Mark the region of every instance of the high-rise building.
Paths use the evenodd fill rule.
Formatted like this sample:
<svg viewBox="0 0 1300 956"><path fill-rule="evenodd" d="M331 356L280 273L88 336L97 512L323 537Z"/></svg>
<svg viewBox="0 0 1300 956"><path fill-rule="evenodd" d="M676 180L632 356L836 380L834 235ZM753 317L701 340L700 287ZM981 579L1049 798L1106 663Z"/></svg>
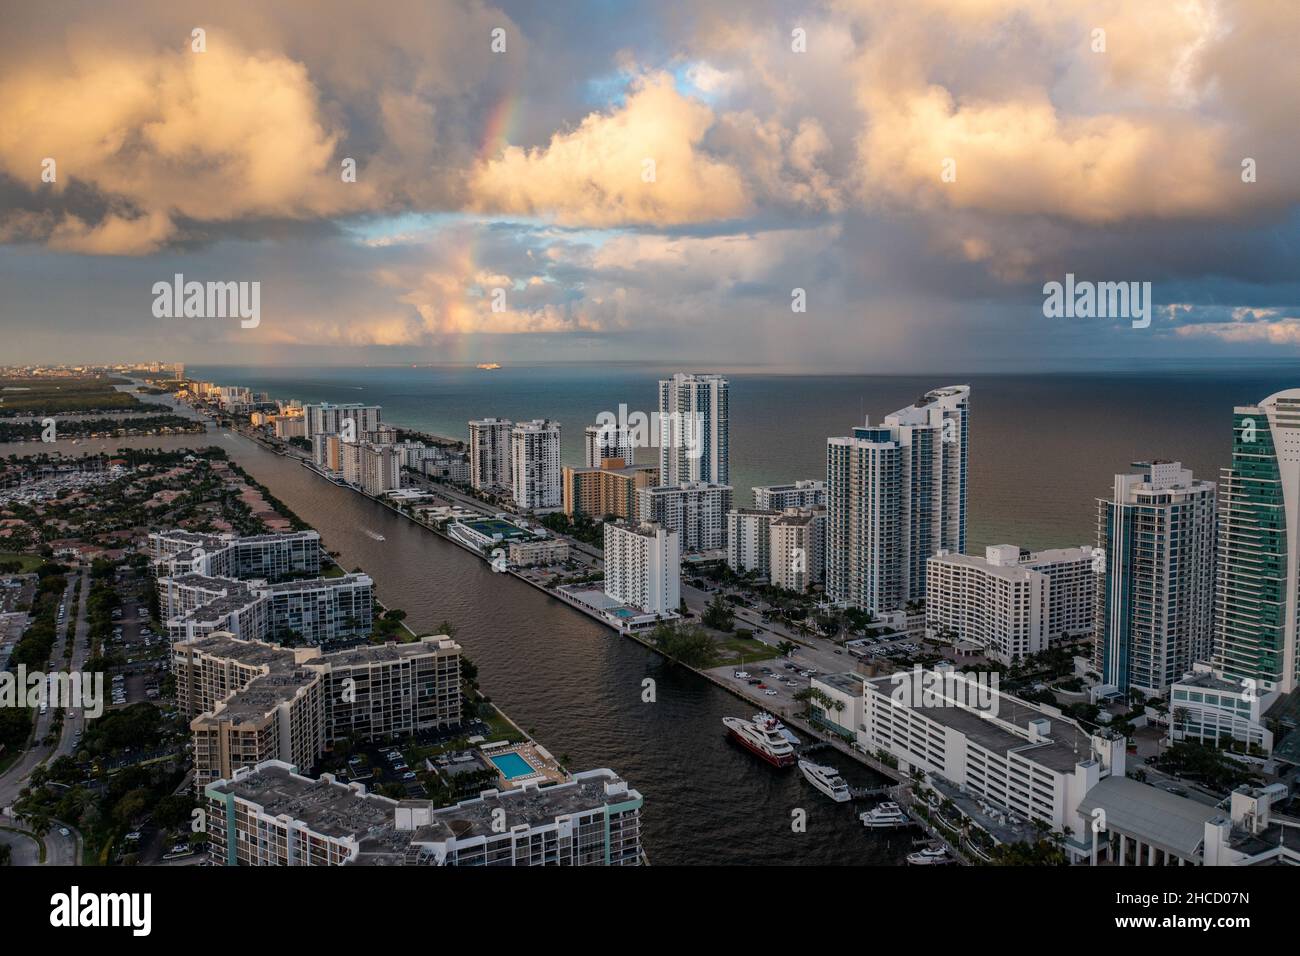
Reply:
<svg viewBox="0 0 1300 956"><path fill-rule="evenodd" d="M394 800L336 780L330 773L316 780L299 774L288 760L265 760L204 787L212 861L233 866L633 866L642 864L640 829L641 795L608 768L576 773L565 782L543 787L531 781L501 790L493 789L449 807L438 807L430 800Z"/></svg>
<svg viewBox="0 0 1300 956"><path fill-rule="evenodd" d="M560 460L560 423L545 419L516 423L510 434L510 464L513 496L516 507L522 510L561 509L563 502L563 487Z"/></svg>
<svg viewBox="0 0 1300 956"><path fill-rule="evenodd" d="M476 491L504 491L512 488L511 463L511 432L514 424L509 419L487 418L468 422L469 431L468 450L470 466L470 484Z"/></svg>
<svg viewBox="0 0 1300 956"><path fill-rule="evenodd" d="M1255 405L1234 408L1232 462L1221 474L1214 664L1216 672L1233 681L1252 680L1258 693L1289 693L1297 687L1300 664L1297 653L1297 602L1300 595L1300 388L1277 392Z"/></svg>
<svg viewBox="0 0 1300 956"><path fill-rule="evenodd" d="M943 549L963 553L966 539L969 387L962 385L931 390L913 405L886 416L880 425L855 428L850 436L828 438L826 493L827 509L827 591L831 599L880 612L895 611L925 595L925 562Z"/></svg>
<svg viewBox="0 0 1300 956"><path fill-rule="evenodd" d="M306 428L306 437L310 438L319 433L333 433L343 435L345 440L360 441L367 432L375 431L379 426L381 415L381 406L358 403L339 404L320 403L303 405ZM347 427L343 423L349 421L353 424Z"/></svg>
<svg viewBox="0 0 1300 956"><path fill-rule="evenodd" d="M781 511L791 508L808 508L826 505L826 486L824 480L797 480L790 484L752 487L755 509L767 509Z"/></svg>
<svg viewBox="0 0 1300 956"><path fill-rule="evenodd" d="M377 495L402 487L402 474L403 452L395 446L365 442L359 446L360 464L360 486L366 494Z"/></svg>
<svg viewBox="0 0 1300 956"><path fill-rule="evenodd" d="M704 482L720 485L729 485L729 384L723 376L711 374L704 375L677 373L672 378L659 381L659 437L661 482L665 485Z"/></svg>
<svg viewBox="0 0 1300 956"><path fill-rule="evenodd" d="M988 546L984 557L942 552L927 562L926 627L928 636L949 636L981 646L989 656L1008 665L1063 640L1091 636L1093 629L1093 608L1096 578L1092 569L1092 548L1088 546L1031 553L1014 545Z"/></svg>
<svg viewBox="0 0 1300 956"><path fill-rule="evenodd" d="M1096 567L1104 568L1097 586L1095 663L1105 683L1124 693L1133 687L1148 694L1161 694L1212 652L1216 484L1198 480L1177 461L1156 461L1136 464L1137 473L1116 475L1111 499L1098 499L1098 518Z"/></svg>
<svg viewBox="0 0 1300 956"><path fill-rule="evenodd" d="M753 571L766 578L771 572L770 547L770 524L780 513L774 510L741 508L730 510L727 514L727 562L729 567L739 574Z"/></svg>
<svg viewBox="0 0 1300 956"><path fill-rule="evenodd" d="M341 476L346 483L355 487L360 487L362 482L362 443L358 441L345 441L339 440L338 449Z"/></svg>
<svg viewBox="0 0 1300 956"><path fill-rule="evenodd" d="M637 491L637 516L641 522L655 522L679 534L682 550L689 552L721 549L727 546L727 514L732 504L732 488L701 482L641 489Z"/></svg>
<svg viewBox="0 0 1300 956"><path fill-rule="evenodd" d="M635 452L633 441L628 429L615 426L589 425L584 430L584 460L587 468L601 468L607 460L616 459L622 462L615 467L626 467L634 464Z"/></svg>
<svg viewBox="0 0 1300 956"><path fill-rule="evenodd" d="M771 521L769 528L770 546L770 584L798 592L804 592L810 584L824 581L825 557L825 538L827 514L824 507L793 508L786 509Z"/></svg>
<svg viewBox="0 0 1300 956"><path fill-rule="evenodd" d="M176 681L178 709L192 721L195 784L198 788L265 760L280 759L295 766L312 767L330 743L353 734L374 739L455 725L461 721L460 647L446 636L425 636L414 642L364 646L322 655L319 647L286 648L262 642L242 640L229 633L217 632L181 642L173 646L172 669Z"/></svg>
<svg viewBox="0 0 1300 956"><path fill-rule="evenodd" d="M596 518L609 516L635 518L637 513L636 493L638 489L658 486L658 468L654 465L619 467L619 459L606 459L602 466L578 468L566 466L562 469L564 511L568 516L585 515Z"/></svg>
<svg viewBox="0 0 1300 956"><path fill-rule="evenodd" d="M679 534L654 523L630 524L609 522L604 525L605 594L611 598L650 613L665 614L677 612L680 604L680 561Z"/></svg>

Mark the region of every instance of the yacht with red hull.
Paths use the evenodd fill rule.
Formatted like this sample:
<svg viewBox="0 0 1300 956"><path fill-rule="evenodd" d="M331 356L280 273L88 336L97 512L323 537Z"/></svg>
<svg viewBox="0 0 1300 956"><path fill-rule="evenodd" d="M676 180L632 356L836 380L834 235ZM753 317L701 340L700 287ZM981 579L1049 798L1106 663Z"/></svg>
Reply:
<svg viewBox="0 0 1300 956"><path fill-rule="evenodd" d="M730 738L774 766L781 767L792 765L795 761L794 748L780 731L776 719L767 715L760 715L751 720L733 717L724 717L723 722Z"/></svg>

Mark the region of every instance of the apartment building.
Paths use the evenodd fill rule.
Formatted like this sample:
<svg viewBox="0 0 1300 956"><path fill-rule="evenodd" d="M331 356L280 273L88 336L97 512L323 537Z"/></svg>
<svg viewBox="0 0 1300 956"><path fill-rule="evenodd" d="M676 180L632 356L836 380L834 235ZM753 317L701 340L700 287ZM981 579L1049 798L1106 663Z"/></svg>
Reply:
<svg viewBox="0 0 1300 956"><path fill-rule="evenodd" d="M511 451L511 434L514 424L509 420L494 418L469 421L468 448L471 486L477 490L487 492L501 492L512 488Z"/></svg>
<svg viewBox="0 0 1300 956"><path fill-rule="evenodd" d="M1297 653L1297 636L1300 619L1300 388L1275 393L1254 405L1234 407L1231 466L1223 469L1220 481L1221 509L1219 514L1217 596L1213 662L1217 673L1235 682L1252 681L1256 691L1271 698L1294 691L1300 682L1300 657Z"/></svg>
<svg viewBox="0 0 1300 956"><path fill-rule="evenodd" d="M379 427L382 411L381 406L356 403L334 404L330 402L303 405L303 415L306 426L306 437L311 438L319 434L336 433L353 442L360 441L365 433L374 431Z"/></svg>
<svg viewBox="0 0 1300 956"><path fill-rule="evenodd" d="M1049 550L1035 553L1012 545L988 546L983 557L942 552L929 559L927 566L926 635L933 637L945 636L979 645L991 657L1007 665L1047 649L1051 644L1092 635L1095 582L1091 547Z"/></svg>
<svg viewBox="0 0 1300 956"><path fill-rule="evenodd" d="M394 446L365 442L359 446L360 458L360 487L365 493L376 496L403 487L403 477L402 473L403 453Z"/></svg>
<svg viewBox="0 0 1300 956"><path fill-rule="evenodd" d="M607 461L616 459L621 463L614 467L632 466L635 462L635 448L632 437L628 429L615 426L587 425L584 431L584 461L587 468L602 468Z"/></svg>
<svg viewBox="0 0 1300 956"><path fill-rule="evenodd" d="M754 509L784 511L791 508L810 508L826 505L826 485L824 481L809 479L788 484L753 487Z"/></svg>
<svg viewBox="0 0 1300 956"><path fill-rule="evenodd" d="M728 486L703 483L690 483L681 485L661 486L637 490L637 519L642 522L654 522L678 534L683 552L694 552L721 549L727 547L727 515L732 505L732 488Z"/></svg>
<svg viewBox="0 0 1300 956"><path fill-rule="evenodd" d="M619 458L604 459L600 466L579 468L565 466L562 470L564 512L570 517L585 515L594 518L614 517L635 518L637 511L636 493L640 489L659 485L657 465L624 466Z"/></svg>
<svg viewBox="0 0 1300 956"><path fill-rule="evenodd" d="M200 787L268 759L283 760L295 766L312 767L330 742L364 730L373 739L460 723L459 646L444 636L423 638L418 642L372 646L324 654L316 647L286 648L262 642L242 640L225 631L175 644L172 658L179 710L191 718L196 785Z"/></svg>
<svg viewBox="0 0 1300 956"><path fill-rule="evenodd" d="M832 599L879 612L892 612L925 597L927 559L942 550L965 552L969 409L970 387L962 385L932 390L908 407L886 416L880 425L854 428L851 435L827 439L827 593Z"/></svg>
<svg viewBox="0 0 1300 956"><path fill-rule="evenodd" d="M659 381L659 458L660 480L665 485L705 483L722 486L729 485L729 382L721 375L676 373L669 379Z"/></svg>
<svg viewBox="0 0 1300 956"><path fill-rule="evenodd" d="M826 562L825 546L827 513L825 507L788 508L771 520L769 527L770 584L803 593L810 585L823 582Z"/></svg>
<svg viewBox="0 0 1300 956"><path fill-rule="evenodd" d="M538 418L532 421L516 423L510 433L511 477L513 496L516 507L524 511L558 510L563 504L560 452L560 423Z"/></svg>
<svg viewBox="0 0 1300 956"><path fill-rule="evenodd" d="M288 532L239 537L230 534L208 535L174 529L150 533L148 539L151 562L157 574L174 576L187 573L241 579L258 578L273 581L292 575L320 574L320 534L315 531Z"/></svg>
<svg viewBox="0 0 1300 956"><path fill-rule="evenodd" d="M302 579L271 584L253 584L252 591L266 598L269 635L276 639L292 636L308 644L324 644L343 639L369 634L373 625L374 589L373 580L365 573L350 573L331 578Z"/></svg>
<svg viewBox="0 0 1300 956"><path fill-rule="evenodd" d="M1147 694L1163 694L1198 661L1208 660L1212 653L1216 531L1216 485L1196 478L1177 461L1156 461L1136 464L1138 472L1116 475L1111 499L1098 499L1097 547L1102 551L1098 561L1105 569L1097 591L1095 663L1105 683L1125 694L1133 687Z"/></svg>
<svg viewBox="0 0 1300 956"><path fill-rule="evenodd" d="M727 564L735 572L742 574L752 571L765 579L771 573L771 542L770 527L772 520L779 516L779 512L771 510L741 508L727 511Z"/></svg>
<svg viewBox="0 0 1300 956"><path fill-rule="evenodd" d="M426 800L394 800L365 792L360 784L343 785L328 773L317 780L299 775L290 763L272 759L204 787L212 858L230 865L257 866L407 865L448 866L633 866L642 863L640 828L641 795L610 769L575 773L568 782L543 787L530 783L502 791L490 790L450 807L438 808Z"/></svg>
<svg viewBox="0 0 1300 956"><path fill-rule="evenodd" d="M636 525L609 522L604 525L605 594L615 600L650 613L661 614L678 611L680 604L680 567L681 557L678 533L655 523L643 523Z"/></svg>

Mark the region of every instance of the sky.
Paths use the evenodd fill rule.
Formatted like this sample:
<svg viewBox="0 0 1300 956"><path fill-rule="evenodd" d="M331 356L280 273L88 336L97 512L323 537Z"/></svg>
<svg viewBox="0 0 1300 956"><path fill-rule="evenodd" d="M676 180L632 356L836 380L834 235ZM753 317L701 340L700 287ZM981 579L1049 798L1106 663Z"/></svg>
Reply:
<svg viewBox="0 0 1300 956"><path fill-rule="evenodd" d="M1300 357L1300 56L1300 5L1290 0L843 0L816 4L771 0L312 3L0 2L0 363L160 361L303 365L638 360L875 372L1085 367L1112 362L1222 361ZM226 316L158 317L155 285L183 281L260 283L257 326ZM1045 315L1046 283L1150 282L1151 319Z"/></svg>

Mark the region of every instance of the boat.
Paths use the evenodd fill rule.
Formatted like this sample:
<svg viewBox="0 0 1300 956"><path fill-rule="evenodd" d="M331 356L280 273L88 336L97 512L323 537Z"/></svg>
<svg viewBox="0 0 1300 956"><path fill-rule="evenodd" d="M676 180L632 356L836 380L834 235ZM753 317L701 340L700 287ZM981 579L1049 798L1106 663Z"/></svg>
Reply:
<svg viewBox="0 0 1300 956"><path fill-rule="evenodd" d="M859 818L865 828L872 829L888 829L908 826L910 822L906 814L898 804L890 800L882 803L870 810L859 813Z"/></svg>
<svg viewBox="0 0 1300 956"><path fill-rule="evenodd" d="M494 370L499 369L502 367L497 363L479 363L476 367L481 370Z"/></svg>
<svg viewBox="0 0 1300 956"><path fill-rule="evenodd" d="M795 746L801 746L801 740L782 723L770 714L764 712L760 712L753 717L754 722L773 720L775 729L791 744Z"/></svg>
<svg viewBox="0 0 1300 956"><path fill-rule="evenodd" d="M941 847L929 847L920 851L909 854L906 858L906 862L910 865L944 865L952 863L953 859L946 849Z"/></svg>
<svg viewBox="0 0 1300 956"><path fill-rule="evenodd" d="M375 532L368 529L362 529L366 535L377 541L382 541L386 540L384 535Z"/></svg>
<svg viewBox="0 0 1300 956"><path fill-rule="evenodd" d="M851 797L848 786L835 768L817 764L807 760L800 759L796 764L805 778L817 789L838 803L847 802Z"/></svg>
<svg viewBox="0 0 1300 956"><path fill-rule="evenodd" d="M723 717L723 723L731 738L766 761L778 767L789 766L796 761L793 747L776 728L776 719L769 716L759 714L759 717L748 721L738 717Z"/></svg>

